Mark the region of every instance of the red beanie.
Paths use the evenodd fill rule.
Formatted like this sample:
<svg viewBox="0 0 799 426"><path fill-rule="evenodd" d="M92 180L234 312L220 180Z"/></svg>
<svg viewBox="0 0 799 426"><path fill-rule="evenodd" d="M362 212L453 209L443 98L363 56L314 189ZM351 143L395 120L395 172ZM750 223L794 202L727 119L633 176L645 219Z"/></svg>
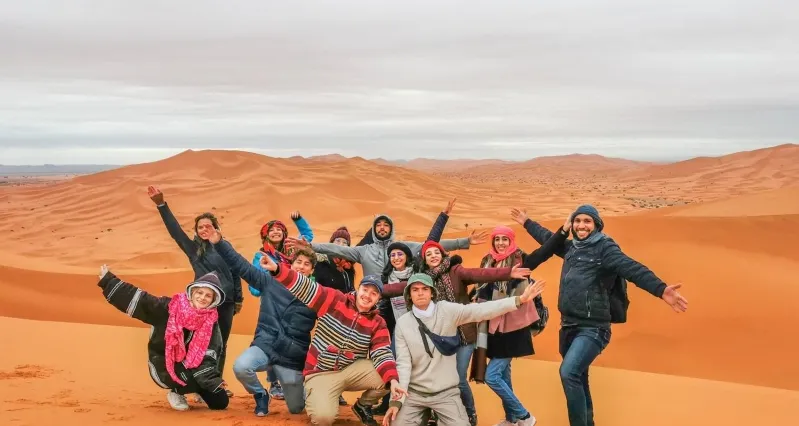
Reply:
<svg viewBox="0 0 799 426"><path fill-rule="evenodd" d="M426 251L430 248L435 247L439 249L443 257L447 254L447 253L443 247L437 242L432 240L427 240L422 247L421 254L422 258L424 260Z"/></svg>
<svg viewBox="0 0 799 426"><path fill-rule="evenodd" d="M344 238L347 242L348 247L351 243L351 239L350 234L347 229L346 226L341 226L343 227L340 227L331 235L330 240L331 244L336 238Z"/></svg>

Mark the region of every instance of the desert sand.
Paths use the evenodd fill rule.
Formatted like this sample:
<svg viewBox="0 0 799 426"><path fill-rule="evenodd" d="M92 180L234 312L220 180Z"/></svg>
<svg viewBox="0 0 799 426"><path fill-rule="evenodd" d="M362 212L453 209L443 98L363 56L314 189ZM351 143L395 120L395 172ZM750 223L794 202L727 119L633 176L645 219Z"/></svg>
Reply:
<svg viewBox="0 0 799 426"><path fill-rule="evenodd" d="M786 145L767 149L668 164L643 163L593 156L548 157L521 163L473 162L402 166L356 158L281 159L234 151L189 151L167 159L44 184L0 187L0 231L7 238L0 250L0 338L11 343L0 361L0 423L12 425L121 423L160 426L190 419L197 424L307 424L306 416L289 416L281 402L273 402L269 421L254 418L250 399L228 369L225 374L236 396L230 409L218 414L199 407L190 414L174 413L145 371L147 328L107 305L96 285L98 266L106 262L116 274L154 293L172 295L193 277L184 256L170 238L145 190L148 184L158 185L186 231L197 213L210 210L219 216L224 233L247 258L259 247L258 229L264 221L275 217L289 222L289 212L298 208L314 228L316 241L327 241L334 228L347 224L356 241L368 228L374 214L385 212L393 216L399 237L416 241L424 238L432 221L450 198L459 198L444 237L461 236L499 224L513 224L520 246L530 251L538 246L509 216L510 206L525 207L531 217L554 229L581 202L595 203L605 218L606 228L627 254L647 265L668 283L680 282L691 305L688 313L676 315L662 302L631 286L630 322L614 327L610 347L597 359L591 378L598 424L627 425L793 424L799 422L795 408L799 402L799 346L792 337L799 324L795 311L799 290L793 273L799 266L799 255L791 242L799 240L799 145ZM558 373L556 298L561 259L553 258L533 273L550 284L543 296L552 315L548 329L535 340L536 355L514 363L514 383L522 400L543 425L568 425ZM259 302L245 292L245 307L235 320L229 359L234 359L250 342ZM485 385L474 385L481 424L492 425L502 416L498 399ZM473 267L488 249L485 245L458 252ZM343 408L341 424L355 424L348 408Z"/></svg>

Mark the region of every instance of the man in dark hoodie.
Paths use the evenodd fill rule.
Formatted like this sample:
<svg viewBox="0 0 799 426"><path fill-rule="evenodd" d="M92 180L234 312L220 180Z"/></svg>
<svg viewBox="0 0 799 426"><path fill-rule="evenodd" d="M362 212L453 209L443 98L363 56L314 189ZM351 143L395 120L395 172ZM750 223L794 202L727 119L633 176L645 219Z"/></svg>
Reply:
<svg viewBox="0 0 799 426"><path fill-rule="evenodd" d="M559 290L558 307L561 314L560 353L563 359L560 369L561 380L566 397L570 426L594 426L593 405L588 383L588 371L591 364L609 343L611 335L611 302L607 282L609 277L620 276L665 302L676 312L686 312L687 300L677 291L682 284L668 286L645 266L624 254L614 240L602 232L604 224L596 208L590 205L581 205L572 215L571 240L567 240L555 253L564 259ZM512 209L511 214L514 220L524 226L527 231L542 246L554 234L528 217L524 210Z"/></svg>

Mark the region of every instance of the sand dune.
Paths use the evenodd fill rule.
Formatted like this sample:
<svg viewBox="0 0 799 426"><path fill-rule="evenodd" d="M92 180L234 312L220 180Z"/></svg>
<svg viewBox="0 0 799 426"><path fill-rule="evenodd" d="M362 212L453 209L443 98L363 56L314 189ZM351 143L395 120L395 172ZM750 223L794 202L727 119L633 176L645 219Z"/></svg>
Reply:
<svg viewBox="0 0 799 426"><path fill-rule="evenodd" d="M784 333L799 328L795 307L799 289L791 272L799 268L799 255L790 243L799 239L799 187L793 185L799 175L799 146L790 145L711 159L699 159L667 165L655 165L591 156L534 159L526 167L484 165L460 172L425 173L411 168L354 158L277 159L244 152L218 151L188 151L158 162L135 165L51 183L0 188L0 231L7 239L0 252L0 316L26 319L2 319L0 329L6 341L19 342L22 336L35 335L34 342L12 345L11 355L0 360L0 379L9 383L0 392L5 407L0 412L3 424L42 424L56 419L93 424L115 421L151 422L154 426L178 419L139 366L146 355L142 325L111 309L98 293L96 274L99 264L108 263L114 272L156 294L174 294L193 276L182 253L170 238L145 190L148 184L159 184L183 228L189 232L196 214L208 210L218 215L225 235L246 258L259 247L258 229L267 219L278 218L289 223L289 212L298 208L310 222L319 241L326 241L333 230L346 224L357 241L367 229L375 214L385 212L394 218L400 238L421 241L435 217L451 197L459 197L444 237L465 236L471 231L510 223L509 206L525 206L530 214L554 230L578 203L592 202L606 218L606 229L628 254L647 265L669 283L681 282L692 307L688 314L676 315L662 302L631 286L630 323L614 327L611 345L597 362L598 414L605 424L745 424L786 424L799 390L798 344ZM566 424L564 404L557 377L557 284L562 260L554 258L533 274L550 282L544 297L552 312L551 327L536 339L536 355L514 370L519 380L538 384L523 390L524 400L546 424ZM234 355L249 342L257 314L257 300L246 294L245 307L234 323ZM234 408L223 414L201 413L196 421L253 424L248 398L235 399ZM477 386L482 425L500 418L496 399L485 386ZM488 249L487 245L460 252L468 266L475 266ZM671 411L675 402L688 406L687 413L674 413L656 405L668 394ZM530 251L538 245L516 224L520 246ZM114 371L104 375L74 364L79 359ZM648 392L619 391L638 383ZM728 402L712 402L709 395L724 395ZM68 347L70 354L39 349ZM92 339L106 344L90 351Z"/></svg>

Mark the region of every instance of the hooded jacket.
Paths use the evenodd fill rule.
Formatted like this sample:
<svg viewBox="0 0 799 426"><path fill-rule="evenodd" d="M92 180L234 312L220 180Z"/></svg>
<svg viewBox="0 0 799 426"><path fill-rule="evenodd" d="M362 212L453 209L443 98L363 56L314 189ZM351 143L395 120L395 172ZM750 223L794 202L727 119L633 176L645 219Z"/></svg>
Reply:
<svg viewBox="0 0 799 426"><path fill-rule="evenodd" d="M173 380L167 371L165 363L165 335L171 297L156 297L139 288L120 279L109 271L99 280L98 284L108 302L120 311L152 326L148 343L148 365L151 378L159 386L165 389L183 389L187 393L197 393L199 389L216 391L223 382L218 367L218 359L224 349L223 341L218 323L214 324L212 336L202 362L198 367L191 369L185 368L182 362L176 362L174 371L188 385L184 387ZM208 309L215 308L224 302L225 297L220 287L205 280L202 276L197 281L205 281L202 286L211 288L218 295ZM184 330L184 345L188 348L193 336L194 331ZM196 283L191 283L185 289L190 294L190 288Z"/></svg>
<svg viewBox="0 0 799 426"><path fill-rule="evenodd" d="M310 336L317 319L316 313L299 300L282 285L275 280L268 271L255 267L233 249L229 242L223 240L215 245L216 250L233 271L243 277L250 288L256 290L260 295L260 308L254 336L251 346L257 346L268 356L270 363L297 371L302 371L310 343Z"/></svg>
<svg viewBox="0 0 799 426"><path fill-rule="evenodd" d="M312 243L311 247L319 253L341 257L351 261L361 263L364 275L381 275L385 266L389 261L387 253L388 246L395 242L395 227L391 218L384 214L376 217L372 224L371 233L372 242L365 245L353 247L341 246L331 243ZM463 249L468 249L470 245L468 238L441 240L441 244L447 251ZM391 230L387 238L380 240L375 231L376 223L382 219L388 220ZM419 253L423 243L400 241L409 247L415 258Z"/></svg>
<svg viewBox="0 0 799 426"><path fill-rule="evenodd" d="M323 286L279 263L274 277L301 301L318 313L319 321L307 354L305 368L303 372L306 378L317 373L342 370L360 359L370 359L385 384L398 379L395 360L390 348L390 338L385 322L374 306L369 312L360 312L357 307L354 293L344 294L334 289Z"/></svg>

